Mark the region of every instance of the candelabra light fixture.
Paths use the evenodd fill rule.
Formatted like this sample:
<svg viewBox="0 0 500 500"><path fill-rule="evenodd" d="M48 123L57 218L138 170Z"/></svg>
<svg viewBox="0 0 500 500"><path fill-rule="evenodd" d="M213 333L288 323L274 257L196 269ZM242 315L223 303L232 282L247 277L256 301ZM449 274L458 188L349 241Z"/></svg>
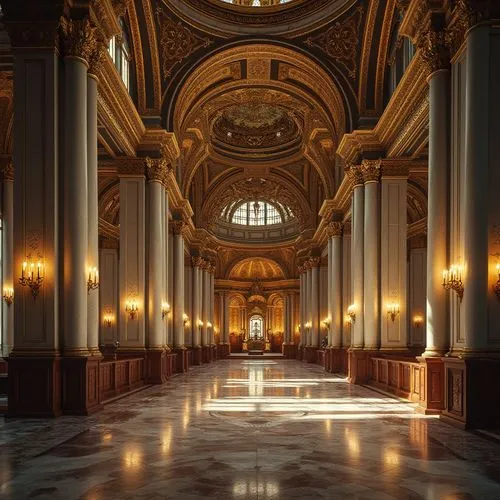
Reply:
<svg viewBox="0 0 500 500"><path fill-rule="evenodd" d="M494 286L494 291L498 299L500 299L500 263L497 263L496 267L496 271L498 276L498 279L495 285Z"/></svg>
<svg viewBox="0 0 500 500"><path fill-rule="evenodd" d="M98 289L99 285L99 273L97 267L89 267L88 272L88 278L87 282L88 294L92 290Z"/></svg>
<svg viewBox="0 0 500 500"><path fill-rule="evenodd" d="M399 303L395 302L387 304L387 315L388 315L392 322L394 322L396 318L400 313L400 307Z"/></svg>
<svg viewBox="0 0 500 500"><path fill-rule="evenodd" d="M448 269L443 270L443 279L442 286L447 290L454 290L457 294L461 302L464 294L464 287L463 283L462 278L463 271L462 266L457 265L453 265Z"/></svg>
<svg viewBox="0 0 500 500"><path fill-rule="evenodd" d="M206 325L208 329L209 328L212 328L213 325L212 324L209 320Z"/></svg>
<svg viewBox="0 0 500 500"><path fill-rule="evenodd" d="M40 287L42 286L44 279L44 270L42 262L39 260L35 263L36 262L29 257L22 264L22 269L21 276L19 279L19 283L23 286L28 286L31 290L34 299L38 295Z"/></svg>
<svg viewBox="0 0 500 500"><path fill-rule="evenodd" d="M204 324L205 323L201 320L198 320L197 322L197 326L200 328L202 328Z"/></svg>
<svg viewBox="0 0 500 500"><path fill-rule="evenodd" d="M348 306L347 311L347 315L351 324L355 322L356 320L356 308L354 304L352 304Z"/></svg>
<svg viewBox="0 0 500 500"><path fill-rule="evenodd" d="M422 315L418 314L415 314L413 317L413 323L416 328L418 328L422 327L424 319Z"/></svg>
<svg viewBox="0 0 500 500"><path fill-rule="evenodd" d="M126 311L127 312L130 319L133 320L136 318L138 311L138 306L136 300L132 299L131 299L126 302L125 312Z"/></svg>
<svg viewBox="0 0 500 500"><path fill-rule="evenodd" d="M190 321L188 316L185 312L183 315L183 322L185 327L189 327L190 323Z"/></svg>
<svg viewBox="0 0 500 500"><path fill-rule="evenodd" d="M103 323L106 328L111 328L114 323L115 319L114 315L109 313L106 313L103 317Z"/></svg>
<svg viewBox="0 0 500 500"><path fill-rule="evenodd" d="M311 329L312 327L312 323L313 322L309 321L304 324L304 325L306 329Z"/></svg>
<svg viewBox="0 0 500 500"><path fill-rule="evenodd" d="M323 320L322 319L322 323L324 327L324 328L328 329L331 323L331 319L332 318L328 317Z"/></svg>
<svg viewBox="0 0 500 500"><path fill-rule="evenodd" d="M6 303L8 307L9 306L13 303L14 297L14 289L10 287L5 287L3 291L3 299Z"/></svg>
<svg viewBox="0 0 500 500"><path fill-rule="evenodd" d="M164 320L166 316L170 313L171 309L171 308L170 304L166 302L162 302L162 306L161 310L162 314L162 320Z"/></svg>

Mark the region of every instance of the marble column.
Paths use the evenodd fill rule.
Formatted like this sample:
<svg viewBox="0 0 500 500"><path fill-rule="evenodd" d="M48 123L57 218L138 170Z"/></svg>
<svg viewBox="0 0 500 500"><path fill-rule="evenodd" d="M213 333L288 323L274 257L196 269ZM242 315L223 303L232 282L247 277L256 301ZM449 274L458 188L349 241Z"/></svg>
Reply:
<svg viewBox="0 0 500 500"><path fill-rule="evenodd" d="M489 25L477 25L468 33L467 42L466 129L464 188L464 281L465 289L463 298L465 343L464 350L468 356L493 350L494 342L498 343L500 336L491 329L498 331L499 325L492 326L489 322L488 311L488 294L489 282L488 269L490 212L498 211L498 201L494 209L488 195L490 191L489 184L493 179L490 170L498 169L498 159L496 155L491 155L490 141L498 140L498 135L494 136L495 122L490 116L490 107L494 99L489 92L498 92L498 72L494 72L492 65L500 62L498 56L494 59L491 54L495 47L493 40L498 38L498 33L491 35ZM499 238L493 235L492 242Z"/></svg>
<svg viewBox="0 0 500 500"><path fill-rule="evenodd" d="M166 319L167 327L166 336L167 334L167 345L168 349L174 346L173 334L174 328L174 309L173 305L174 301L174 238L172 221L169 221L167 225L167 297L167 301L170 306L170 311L168 314Z"/></svg>
<svg viewBox="0 0 500 500"><path fill-rule="evenodd" d="M87 139L87 76L89 53L83 51L86 41L85 37L90 37L91 28L89 22L68 21L68 33L65 39L64 76L65 83L64 128L64 170L63 174L64 184L64 273L63 285L64 305L64 356L88 356L87 306L88 252L88 188Z"/></svg>
<svg viewBox="0 0 500 500"><path fill-rule="evenodd" d="M314 350L320 347L320 266L320 257L315 257L310 259L311 265L311 316L312 320L311 337L311 345L314 349Z"/></svg>
<svg viewBox="0 0 500 500"><path fill-rule="evenodd" d="M203 362L210 363L210 342L208 328L207 324L209 315L209 277L207 269L209 264L206 260L203 260L201 271L202 291L202 318L203 324L201 328L201 334L203 357Z"/></svg>
<svg viewBox="0 0 500 500"><path fill-rule="evenodd" d="M331 337L328 344L335 349L342 347L342 324L343 320L342 307L342 240L343 224L340 222L331 222L329 225L331 256L330 264L331 268L329 273L331 281L330 315L331 321L330 325Z"/></svg>
<svg viewBox="0 0 500 500"><path fill-rule="evenodd" d="M163 359L165 355L164 346L164 327L162 315L163 289L164 282L163 255L165 250L162 245L164 238L164 234L162 220L165 216L162 209L164 198L163 186L166 170L166 165L164 159L154 159L148 158L146 162L148 210L147 225L148 234L147 255L148 272L147 291L147 334L146 345L148 350L147 354L148 378L149 383L163 383L166 379L166 374L162 368L164 364Z"/></svg>
<svg viewBox="0 0 500 500"><path fill-rule="evenodd" d="M201 296L202 298L201 289L201 257L192 257L193 273L193 307L192 320L195 330L193 350L194 348L193 360L194 364L198 365L202 363L201 350L202 343L201 334L201 328L200 324L201 318Z"/></svg>
<svg viewBox="0 0 500 500"><path fill-rule="evenodd" d="M9 293L14 291L14 256L13 252L14 224L14 170L12 160L9 156L0 158L0 171L2 187L2 265L2 275L3 287L2 294ZM14 302L8 303L2 299L2 351L0 355L7 357L10 353L13 347L14 341Z"/></svg>
<svg viewBox="0 0 500 500"><path fill-rule="evenodd" d="M312 342L312 316L311 303L312 287L311 283L312 275L312 271L310 261L307 261L305 265L306 273L306 284L305 288L306 292L305 297L305 301L306 321L308 325L306 328L306 346L311 346Z"/></svg>
<svg viewBox="0 0 500 500"><path fill-rule="evenodd" d="M88 173L88 268L99 268L98 199L98 118L97 113L98 77L101 61L104 51L104 47L98 46L93 52L89 62L89 69L87 83L87 151ZM94 355L100 356L99 343L99 290L93 290L88 293L87 306L87 335L89 352Z"/></svg>
<svg viewBox="0 0 500 500"><path fill-rule="evenodd" d="M428 180L427 279L426 340L425 357L441 357L449 348L448 312L449 306L447 291L442 287L442 276L443 270L448 268L449 203L450 179L450 79L448 65L448 61L441 61L437 55L443 49L435 46L431 51L435 54L429 56L431 74L428 78L429 90L429 157Z"/></svg>
<svg viewBox="0 0 500 500"><path fill-rule="evenodd" d="M174 273L173 294L174 303L173 306L173 341L174 349L177 354L177 371L182 373L188 370L186 349L185 345L184 294L184 277L185 273L184 266L184 241L183 232L186 226L185 222L181 220L175 220L172 222L173 230L173 269Z"/></svg>
<svg viewBox="0 0 500 500"><path fill-rule="evenodd" d="M353 299L354 311L356 315L352 328L351 349L362 349L364 346L364 285L364 207L365 200L364 191L364 180L360 167L354 166L348 171L353 183L352 224L352 269Z"/></svg>
<svg viewBox="0 0 500 500"><path fill-rule="evenodd" d="M379 348L381 343L380 334L380 223L380 161L364 160L361 166L364 180L364 244L363 291L364 341L364 348L368 350L375 350Z"/></svg>
<svg viewBox="0 0 500 500"><path fill-rule="evenodd" d="M333 331L333 327L332 294L333 283L332 268L332 239L328 230L327 229L328 238L327 247L327 252L328 262L327 267L328 271L327 286L327 314L329 322L327 331L328 337L327 347L330 348L332 344Z"/></svg>
<svg viewBox="0 0 500 500"><path fill-rule="evenodd" d="M300 306L300 344L299 348L300 350L306 345L305 330L306 319L305 314L305 272L303 267L299 266L298 270L299 272L300 288L299 292Z"/></svg>

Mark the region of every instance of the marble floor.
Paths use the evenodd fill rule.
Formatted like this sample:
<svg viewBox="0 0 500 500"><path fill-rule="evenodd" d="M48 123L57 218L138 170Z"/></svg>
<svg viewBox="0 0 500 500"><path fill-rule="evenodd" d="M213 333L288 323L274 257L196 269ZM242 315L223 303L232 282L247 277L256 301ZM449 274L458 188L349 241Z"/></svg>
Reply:
<svg viewBox="0 0 500 500"><path fill-rule="evenodd" d="M500 499L500 445L474 434L458 430L434 418L417 415L412 404L384 396L363 387L351 386L344 379L324 373L320 367L295 361L253 360L226 360L192 369L189 374L176 376L163 386L151 387L107 406L102 412L90 417L63 417L53 420L0 420L0 498L25 499L242 499L468 499Z"/></svg>

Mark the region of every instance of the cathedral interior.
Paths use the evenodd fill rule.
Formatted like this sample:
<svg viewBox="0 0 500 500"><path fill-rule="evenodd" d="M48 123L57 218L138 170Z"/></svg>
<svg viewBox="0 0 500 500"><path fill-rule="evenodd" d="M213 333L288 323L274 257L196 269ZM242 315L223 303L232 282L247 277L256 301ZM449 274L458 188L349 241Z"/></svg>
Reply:
<svg viewBox="0 0 500 500"><path fill-rule="evenodd" d="M17 499L198 498L500 499L500 207L495 186L500 185L500 2L496 0L0 0L0 262L1 266L0 437L0 497Z"/></svg>

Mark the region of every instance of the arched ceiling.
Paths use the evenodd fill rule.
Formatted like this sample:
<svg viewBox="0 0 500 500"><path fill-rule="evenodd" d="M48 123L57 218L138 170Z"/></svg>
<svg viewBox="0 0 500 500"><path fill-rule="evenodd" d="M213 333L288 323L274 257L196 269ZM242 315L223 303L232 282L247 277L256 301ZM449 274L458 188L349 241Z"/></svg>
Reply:
<svg viewBox="0 0 500 500"><path fill-rule="evenodd" d="M233 266L228 275L228 279L241 280L264 280L283 279L285 278L284 273L279 264L272 260L264 258L250 258L239 262Z"/></svg>

